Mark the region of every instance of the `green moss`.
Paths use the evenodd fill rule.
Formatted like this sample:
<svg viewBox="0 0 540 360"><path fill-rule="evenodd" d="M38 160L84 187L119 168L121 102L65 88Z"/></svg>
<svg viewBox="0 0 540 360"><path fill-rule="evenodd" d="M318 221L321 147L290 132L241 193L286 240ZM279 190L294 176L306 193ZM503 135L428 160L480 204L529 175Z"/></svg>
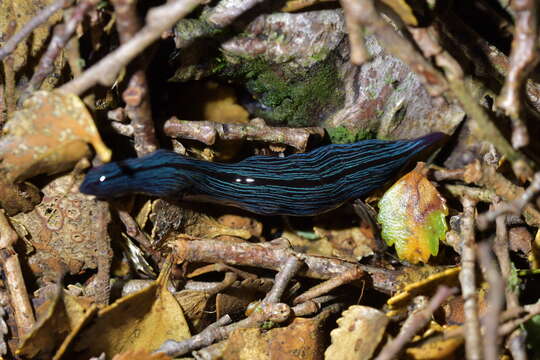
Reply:
<svg viewBox="0 0 540 360"><path fill-rule="evenodd" d="M254 59L242 59L235 65L228 67L221 72L220 76L229 79L233 78L239 81L244 81L247 89L260 104L254 115L264 118L270 124L284 124L297 127L319 124L331 113L343 105L344 95L341 90L341 79L331 61L326 64L317 64L308 70L300 71L287 70L287 66L270 64L259 58Z"/></svg>
<svg viewBox="0 0 540 360"><path fill-rule="evenodd" d="M194 38L211 37L215 37L224 33L224 30L212 24L207 22L203 19L183 19L176 24L175 29L175 36L182 40L186 41L190 41Z"/></svg>
<svg viewBox="0 0 540 360"><path fill-rule="evenodd" d="M340 144L357 142L358 141L368 139L372 139L376 136L372 131L368 130L351 131L347 128L343 126L339 126L334 128L328 128L326 129L332 143L336 143Z"/></svg>

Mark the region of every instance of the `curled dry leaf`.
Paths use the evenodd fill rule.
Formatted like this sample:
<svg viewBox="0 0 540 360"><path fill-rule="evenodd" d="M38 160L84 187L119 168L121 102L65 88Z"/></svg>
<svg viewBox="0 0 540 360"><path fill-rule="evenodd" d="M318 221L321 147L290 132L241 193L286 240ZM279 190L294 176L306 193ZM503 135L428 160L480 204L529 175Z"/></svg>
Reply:
<svg viewBox="0 0 540 360"><path fill-rule="evenodd" d="M89 327L85 328L67 353L65 359L78 359L85 360L93 356L97 356L103 352L110 356L129 351L140 350L152 351L156 349L164 342L170 339L179 341L192 337L182 309L167 287L170 270L170 262L163 267L159 279L141 290L121 298L114 303L102 309L99 313L97 318Z"/></svg>
<svg viewBox="0 0 540 360"><path fill-rule="evenodd" d="M338 328L332 330L331 335L332 342L325 352L325 360L337 360L370 359L382 338L389 320L384 313L376 309L365 306L353 305L342 313L342 317L337 320Z"/></svg>
<svg viewBox="0 0 540 360"><path fill-rule="evenodd" d="M39 174L51 174L65 171L73 167L76 162L89 155L88 143L92 145L101 159L106 162L110 160L111 152L102 141L91 116L83 103L77 96L56 91L52 92L39 91L25 101L21 110L15 112L4 127L0 142L0 173L10 183L19 182Z"/></svg>
<svg viewBox="0 0 540 360"><path fill-rule="evenodd" d="M431 255L438 255L439 240L444 240L447 230L446 218L448 211L445 200L425 176L423 171L424 163L419 163L417 167L397 181L383 196L379 202L379 210L378 221L382 226L381 235L389 246L395 244L396 251L400 259L408 261L412 263L427 262Z"/></svg>
<svg viewBox="0 0 540 360"><path fill-rule="evenodd" d="M87 323L89 319L93 317L97 311L97 307L88 302L85 303L84 299L72 296L58 288L52 297L48 300L47 309L42 315L38 322L29 334L23 339L19 348L16 352L18 356L26 358L49 359L53 358L52 354L56 353L53 359L57 359L65 347L81 329L82 325Z"/></svg>

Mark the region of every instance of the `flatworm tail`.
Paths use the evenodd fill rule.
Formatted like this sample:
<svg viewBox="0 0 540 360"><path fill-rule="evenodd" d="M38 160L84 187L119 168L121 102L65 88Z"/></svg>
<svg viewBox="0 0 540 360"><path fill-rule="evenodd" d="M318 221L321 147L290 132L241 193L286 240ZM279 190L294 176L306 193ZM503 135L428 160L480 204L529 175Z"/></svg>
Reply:
<svg viewBox="0 0 540 360"><path fill-rule="evenodd" d="M162 197L191 198L222 203L242 208L263 215L289 215L302 216L318 214L332 209L351 199L360 198L384 184L412 158L443 139L445 135L441 133L433 133L417 139L392 141L366 140L352 144L323 146L308 153L296 154L283 158L263 156L253 156L234 164L213 163L189 158L168 151L160 150L145 157L107 164L91 170L81 186L81 191L101 197L114 197L132 193L142 193Z"/></svg>

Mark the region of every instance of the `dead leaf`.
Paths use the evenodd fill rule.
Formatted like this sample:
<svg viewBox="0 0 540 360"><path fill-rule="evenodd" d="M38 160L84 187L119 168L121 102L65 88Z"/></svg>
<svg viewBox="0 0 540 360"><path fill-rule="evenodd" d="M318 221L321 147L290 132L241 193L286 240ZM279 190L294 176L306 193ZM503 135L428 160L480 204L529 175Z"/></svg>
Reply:
<svg viewBox="0 0 540 360"><path fill-rule="evenodd" d="M444 285L452 287L457 285L459 273L461 269L459 266L451 268L432 267L432 266L425 265L421 267L413 267L409 268L400 275L396 281L402 285L401 290L386 302L391 309L403 308L415 297L421 295L429 296L433 295L439 286ZM388 316L394 316L390 312Z"/></svg>
<svg viewBox="0 0 540 360"><path fill-rule="evenodd" d="M443 327L443 333L435 336L430 336L425 340L416 342L415 346L408 347L405 352L411 359L420 360L433 360L454 359L456 350L463 345L464 340L463 337L456 337L444 338L444 332L455 330L458 326Z"/></svg>
<svg viewBox="0 0 540 360"><path fill-rule="evenodd" d="M382 226L381 236L389 246L395 244L396 251L399 258L415 264L419 262L428 262L430 255L438 255L439 240L444 240L447 229L446 218L448 211L445 200L425 176L423 171L424 163L419 163L415 169L401 178L385 193L379 202L379 208L378 221Z"/></svg>
<svg viewBox="0 0 540 360"><path fill-rule="evenodd" d="M76 334L82 325L97 312L97 308L93 305L89 304L85 305L77 301L76 298L59 289L50 300L48 309L38 321L32 330L22 341L20 346L17 350L17 356L38 359L51 359L53 354L56 350L61 348L66 339L69 341L72 337L68 336L75 330Z"/></svg>
<svg viewBox="0 0 540 360"><path fill-rule="evenodd" d="M56 179L43 188L43 200L30 213L21 213L11 218L17 232L34 250L28 257L28 262L34 276L45 282L57 280L58 274L67 270L71 274L78 274L88 269L93 269L97 268L96 245L95 239L98 235L96 227L94 214L98 213L98 203L94 200L78 191L79 180L75 181L72 175L65 175Z"/></svg>
<svg viewBox="0 0 540 360"><path fill-rule="evenodd" d="M74 345L69 358L85 360L93 356L97 356L103 352L110 356L131 350L144 350L151 351L156 349L169 339L180 341L190 337L191 335L181 307L168 289L166 285L171 265L164 267L158 280L144 289L121 298L111 305L100 311L98 317L90 327L83 331Z"/></svg>
<svg viewBox="0 0 540 360"><path fill-rule="evenodd" d="M89 149L87 144L92 144L101 159L106 162L110 160L111 152L102 141L91 116L83 103L77 96L56 91L52 92L39 91L25 101L21 110L14 112L4 128L0 143L0 173L11 183L19 182L39 174L53 174L71 169L80 159L89 155Z"/></svg>
<svg viewBox="0 0 540 360"><path fill-rule="evenodd" d="M172 358L162 353L150 354L152 353L142 350L137 351L129 351L119 354L115 355L112 360L171 360Z"/></svg>
<svg viewBox="0 0 540 360"><path fill-rule="evenodd" d="M235 330L231 335L224 350L222 357L225 360L253 360L278 359L301 360L320 359L322 354L324 342L323 340L324 334L320 323L325 319L320 317L316 317L312 319L296 318L289 326L282 328L276 328L266 332L256 328Z"/></svg>
<svg viewBox="0 0 540 360"><path fill-rule="evenodd" d="M353 305L342 313L342 317L337 320L338 327L331 331L332 344L327 349L325 353L325 360L344 360L369 359L372 355L383 337L387 325L389 320L384 313L376 309L365 306Z"/></svg>

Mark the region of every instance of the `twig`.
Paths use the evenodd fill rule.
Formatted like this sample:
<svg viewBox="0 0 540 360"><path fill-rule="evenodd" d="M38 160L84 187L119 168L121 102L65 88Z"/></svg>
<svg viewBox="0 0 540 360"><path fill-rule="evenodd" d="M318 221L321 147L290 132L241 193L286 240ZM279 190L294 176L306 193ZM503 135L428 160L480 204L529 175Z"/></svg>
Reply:
<svg viewBox="0 0 540 360"><path fill-rule="evenodd" d="M492 191L498 196L507 201L512 201L521 197L525 190L511 182L498 172L494 166L480 163L478 160L466 166L464 169L445 171L447 170L438 170L433 173L436 180L451 179L460 180L469 183L473 183L479 186L483 186ZM530 204L526 204L523 209L523 216L528 225L536 227L540 227L540 213L535 207Z"/></svg>
<svg viewBox="0 0 540 360"><path fill-rule="evenodd" d="M18 44L22 41L36 28L45 22L56 12L71 5L74 0L57 0L44 8L22 27L21 30L9 38L9 39L0 50L0 62L7 56L11 54L16 48Z"/></svg>
<svg viewBox="0 0 540 360"><path fill-rule="evenodd" d="M469 360L478 360L482 359L482 345L480 331L480 324L478 316L478 307L476 299L475 253L475 223L474 219L476 203L469 198L465 197L461 199L463 207L463 215L461 227L461 239L462 245L461 264L462 268L459 276L464 302L465 328L465 340L466 358Z"/></svg>
<svg viewBox="0 0 540 360"><path fill-rule="evenodd" d="M54 29L52 38L46 51L41 58L39 63L32 77L26 86L20 99L20 103L31 94L30 93L38 89L46 77L50 75L54 68L54 62L62 50L73 35L77 27L83 19L85 14L97 5L100 0L83 0L73 10L69 18L62 24L57 25Z"/></svg>
<svg viewBox="0 0 540 360"><path fill-rule="evenodd" d="M215 322L209 325L202 331L198 334L190 338L180 342L172 340L168 340L155 351L157 353L164 353L170 356L181 356L181 354L185 354L195 349L198 349L211 344L221 335L219 333L223 326L230 324L232 320L229 315L225 315Z"/></svg>
<svg viewBox="0 0 540 360"><path fill-rule="evenodd" d="M358 264L335 258L313 256L295 252L287 247L280 247L270 243L264 244L246 243L248 242L236 243L218 241L209 239L191 240L185 240L179 239L171 244L179 261L211 263L221 262L233 265L238 265L258 267L274 270L279 270L284 262L291 256L295 256L302 260L306 265L305 270L300 271L300 275L320 279L328 279L339 275L342 273L355 268L362 269ZM380 284L386 290L385 285Z"/></svg>
<svg viewBox="0 0 540 360"><path fill-rule="evenodd" d="M327 293L336 288L344 284L351 282L360 278L364 275L364 271L354 268L330 279L324 282L313 287L302 294L298 296L293 300L293 304L297 304L302 303Z"/></svg>
<svg viewBox="0 0 540 360"><path fill-rule="evenodd" d="M487 301L487 310L486 310L483 323L484 327L484 355L486 360L499 360L500 339L498 335L498 327L500 318L500 314L503 309L504 303L505 284L499 273L489 245L485 242L478 245L478 256L484 277L487 281L489 285L489 289Z"/></svg>
<svg viewBox="0 0 540 360"><path fill-rule="evenodd" d="M526 348L527 345L526 340L527 338L526 333L519 328L515 329L510 335L506 343L506 346L510 352L513 360L527 360L528 358Z"/></svg>
<svg viewBox="0 0 540 360"><path fill-rule="evenodd" d="M525 323L534 317L540 314L540 302L533 304L524 306L524 309L529 313L521 318L509 321L501 326L500 325L499 331L499 335L502 337L506 336L511 333L519 326Z"/></svg>
<svg viewBox="0 0 540 360"><path fill-rule="evenodd" d="M513 0L511 3L511 8L515 14L515 30L509 62L510 66L505 83L496 102L497 106L503 110L512 119L513 125L512 144L517 148L527 145L529 140L527 129L520 117L522 106L522 96L525 92L525 88L527 77L537 64L539 59L538 48L538 27L537 0Z"/></svg>
<svg viewBox="0 0 540 360"><path fill-rule="evenodd" d="M375 360L390 360L396 358L407 343L409 343L419 330L423 328L429 321L432 315L447 298L455 293L457 289L440 286L435 294L425 308L416 312L413 312L404 323L397 337L385 345Z"/></svg>
<svg viewBox="0 0 540 360"><path fill-rule="evenodd" d="M337 296L327 295L319 297L306 301L294 306L292 309L293 312L296 317L300 317L307 316L313 314L317 312L321 309L322 304L332 301L336 300Z"/></svg>
<svg viewBox="0 0 540 360"><path fill-rule="evenodd" d="M147 61L140 61L136 64L139 68L130 78L127 89L122 94L124 100L126 104L126 112L131 120L131 125L133 129L134 142L134 146L138 156L142 156L156 150L158 146L151 110L149 91L145 71ZM120 39L122 45L134 37L141 27L137 14L136 7L137 1L131 0L112 0L115 11L117 17L116 24Z"/></svg>
<svg viewBox="0 0 540 360"><path fill-rule="evenodd" d="M363 35L364 31L363 26L359 24L354 14L363 11L362 6L362 2L358 1L342 0L340 2L344 12L345 19L350 45L350 60L353 65L361 65L369 59L369 54L365 46Z"/></svg>
<svg viewBox="0 0 540 360"><path fill-rule="evenodd" d="M518 176L527 178L532 175L532 164L530 160L511 146L496 126L486 111L479 103L479 99L470 92L467 86L467 80L461 67L449 52L445 51L443 46L440 43L438 32L432 27L428 29L417 29L414 33L416 38L422 37L422 41L417 41L417 45L422 49L427 56L434 56L436 64L444 69L447 81L446 85L451 91L450 97L455 98L460 104L463 109L472 120L470 123L470 129L478 138L493 143L498 150L512 163L514 170Z"/></svg>
<svg viewBox="0 0 540 360"><path fill-rule="evenodd" d="M499 215L496 220L496 235L494 245L494 251L497 257L500 266L502 278L505 284L508 284L508 280L511 275L511 263L508 246L508 230L506 226L506 215ZM525 335L523 330L519 328L514 330L506 342L506 346L511 353L514 359L524 359L523 354L525 354ZM503 288L505 294L507 307L509 311L515 310L521 308L519 303L518 294L516 294L515 290L506 285L506 289Z"/></svg>
<svg viewBox="0 0 540 360"><path fill-rule="evenodd" d="M13 246L17 240L18 236L9 223L7 218L2 210L0 210L0 260L2 263L3 270L10 296L10 300L14 311L15 321L17 325L18 335L19 339L23 338L32 328L35 322L33 311L26 288L17 253L14 251Z"/></svg>
<svg viewBox="0 0 540 360"><path fill-rule="evenodd" d="M153 252L152 247L150 240L145 233L140 230L139 226L133 217L129 213L128 211L122 209L118 209L118 215L120 219L124 225L126 230L126 234L137 241L139 245L143 247L146 252L151 253Z"/></svg>
<svg viewBox="0 0 540 360"><path fill-rule="evenodd" d="M60 87L61 90L79 95L98 83L109 87L114 81L120 70L152 43L160 37L162 33L170 28L180 19L188 14L201 3L201 0L176 0L154 8L148 11L146 19L146 24L132 39L121 46L94 65L86 70L83 74Z"/></svg>
<svg viewBox="0 0 540 360"><path fill-rule="evenodd" d="M483 230L500 215L505 214L513 214L520 215L524 208L540 190L540 173L536 173L529 187L516 198L510 202L505 202L500 204L493 209L483 214L479 215L477 220L479 228Z"/></svg>
<svg viewBox="0 0 540 360"><path fill-rule="evenodd" d="M248 10L263 2L265 0L245 0L241 1L233 0L221 0L216 6L205 12L198 20L189 19L181 21L175 25L175 44L177 48L185 48L192 44L198 38L211 37L230 24L239 16ZM182 31L185 27L188 31ZM202 1L204 4L208 1Z"/></svg>
<svg viewBox="0 0 540 360"><path fill-rule="evenodd" d="M232 0L221 0L211 11L210 9L207 19L208 22L220 28L230 25L233 21L248 10L259 4L265 0L246 0L242 1Z"/></svg>
<svg viewBox="0 0 540 360"><path fill-rule="evenodd" d="M377 39L383 46L387 52L400 59L406 64L416 73L428 92L433 96L440 96L448 88L447 81L433 65L424 58L408 40L398 34L390 24L383 19L376 9L373 0L364 0L360 2L353 0L342 0L342 3L348 3L343 8L349 13L348 19L358 24L357 29L363 26L375 35Z"/></svg>
<svg viewBox="0 0 540 360"><path fill-rule="evenodd" d="M303 264L296 256L292 255L286 261L278 273L276 274L274 284L271 290L270 290L262 301L266 303L276 303L280 301L281 297L285 291L291 280L299 270Z"/></svg>
<svg viewBox="0 0 540 360"><path fill-rule="evenodd" d="M96 254L97 262L96 287L94 294L97 303L107 305L109 301L110 291L110 273L112 253L112 249L110 243L110 237L108 232L108 228L110 221L110 215L108 202L103 201L99 201L97 208L98 209L97 220L95 224L96 228Z"/></svg>
<svg viewBox="0 0 540 360"><path fill-rule="evenodd" d="M466 196L475 200L478 202L483 202L490 203L494 201L498 198L496 194L491 190L483 188L479 188L462 185L457 185L445 184L444 186L453 196L460 197Z"/></svg>
<svg viewBox="0 0 540 360"><path fill-rule="evenodd" d="M237 273L230 272L226 272L223 281L219 282L201 282L189 281L185 284L184 289L187 290L192 290L203 291L209 295L218 293L228 288L234 284L238 277Z"/></svg>
<svg viewBox="0 0 540 360"><path fill-rule="evenodd" d="M280 303L263 303L259 306L258 311L254 311L249 317L238 322L225 326L216 325L210 329L206 329L202 332L189 339L179 342L169 340L155 352L164 353L172 357L179 357L189 352L209 345L213 343L227 338L232 331L241 328L245 328L258 327L267 321L272 321L278 323L285 321L291 315L291 309L286 304ZM222 319L229 322L226 314Z"/></svg>
<svg viewBox="0 0 540 360"><path fill-rule="evenodd" d="M282 127L271 127L266 125L262 119L254 119L248 125L238 124L225 124L206 121L185 121L179 120L173 117L165 122L164 129L165 134L172 137L190 139L200 141L208 145L213 145L218 137L222 140L239 140L243 139L285 144L293 147L303 152L306 148L310 135L317 135L321 138L324 137L324 129L320 127L294 128Z"/></svg>

